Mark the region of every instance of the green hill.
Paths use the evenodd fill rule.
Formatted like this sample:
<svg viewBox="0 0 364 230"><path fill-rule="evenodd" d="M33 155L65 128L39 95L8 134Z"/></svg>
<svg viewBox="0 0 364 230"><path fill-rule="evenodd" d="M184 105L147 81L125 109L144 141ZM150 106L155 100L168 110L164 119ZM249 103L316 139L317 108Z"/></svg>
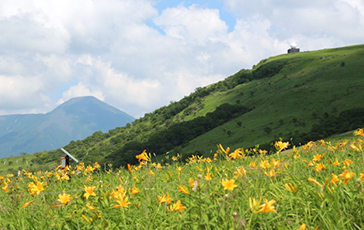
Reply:
<svg viewBox="0 0 364 230"><path fill-rule="evenodd" d="M364 77L362 72L364 65L364 45L354 46L308 52L285 54L263 60L256 65L252 70L242 70L224 80L203 88L197 88L194 92L177 102L173 102L150 113L128 125L111 130L107 133L97 132L83 140L72 142L65 146L67 150L86 163L97 161L103 163L111 163L117 166L135 162L135 155L145 150L158 155L168 152L172 155L178 152L188 155L197 153L207 155L216 150L216 144L228 145L233 149L241 147L247 148L260 144L262 148L269 149L272 141L282 138L296 145L303 144L307 141L318 139L364 126L364 110L362 104L364 96ZM32 154L33 168L46 168L59 162L59 157L63 154L58 150Z"/></svg>

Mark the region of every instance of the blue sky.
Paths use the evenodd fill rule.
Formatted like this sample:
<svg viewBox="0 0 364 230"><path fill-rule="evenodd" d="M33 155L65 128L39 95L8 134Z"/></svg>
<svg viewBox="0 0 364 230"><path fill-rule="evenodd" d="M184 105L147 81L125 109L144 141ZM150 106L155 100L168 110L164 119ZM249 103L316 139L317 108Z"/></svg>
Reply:
<svg viewBox="0 0 364 230"><path fill-rule="evenodd" d="M204 86L220 81L244 68L250 68L261 60L273 56L286 53L291 43L295 42L302 51L306 51L345 46L363 43L364 31L364 2L360 0L317 0L313 1L271 0L201 0L195 1L155 0L2 0L0 6L0 114L45 113L50 111L60 104L73 97L84 96L93 96L138 118L172 101L176 101L193 92L195 88Z"/></svg>

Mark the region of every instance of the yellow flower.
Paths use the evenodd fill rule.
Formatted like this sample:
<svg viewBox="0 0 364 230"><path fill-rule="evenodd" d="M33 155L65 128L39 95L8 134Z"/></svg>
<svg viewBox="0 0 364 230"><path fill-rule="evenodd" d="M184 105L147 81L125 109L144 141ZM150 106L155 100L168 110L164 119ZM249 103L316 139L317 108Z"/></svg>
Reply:
<svg viewBox="0 0 364 230"><path fill-rule="evenodd" d="M37 180L35 185L32 181L28 186L28 190L30 193L30 195L34 195L35 194L39 195L41 191L44 191L45 190L43 186L45 184L43 183L38 181Z"/></svg>
<svg viewBox="0 0 364 230"><path fill-rule="evenodd" d="M59 198L58 201L65 205L70 202L73 198L68 194L67 195L64 191L63 194L59 194Z"/></svg>
<svg viewBox="0 0 364 230"><path fill-rule="evenodd" d="M239 187L233 183L235 183L235 180L233 179L230 180L226 179L222 179L221 183L224 187L224 190L229 190L233 191L235 187Z"/></svg>
<svg viewBox="0 0 364 230"><path fill-rule="evenodd" d="M264 169L272 167L271 166L268 161L269 160L265 160L263 161L259 164L259 168L260 167Z"/></svg>
<svg viewBox="0 0 364 230"><path fill-rule="evenodd" d="M310 177L309 176L308 181L309 181L318 185L321 187L323 186L319 183L319 182L314 179Z"/></svg>
<svg viewBox="0 0 364 230"><path fill-rule="evenodd" d="M181 186L181 184L178 188L178 190L186 194L189 194L188 190L185 186Z"/></svg>
<svg viewBox="0 0 364 230"><path fill-rule="evenodd" d="M357 129L359 130L354 131L354 135L359 136L364 136L364 132L363 129Z"/></svg>
<svg viewBox="0 0 364 230"><path fill-rule="evenodd" d="M289 146L289 142L276 141L275 143L275 147L278 151L282 151L282 150L287 148Z"/></svg>
<svg viewBox="0 0 364 230"><path fill-rule="evenodd" d="M8 193L9 193L9 190L8 183L4 181L4 185L1 189Z"/></svg>
<svg viewBox="0 0 364 230"><path fill-rule="evenodd" d="M324 157L322 155L318 154L316 155L314 155L313 158L314 161L319 161Z"/></svg>
<svg viewBox="0 0 364 230"><path fill-rule="evenodd" d="M360 181L364 182L364 173L360 173L360 178L359 176L358 181Z"/></svg>
<svg viewBox="0 0 364 230"><path fill-rule="evenodd" d="M145 150L140 154L135 157L137 158L139 162L144 161L149 161L150 160L150 156L149 158L146 152L146 150Z"/></svg>
<svg viewBox="0 0 364 230"><path fill-rule="evenodd" d="M97 186L92 186L88 187L85 185L84 184L85 194L84 192L84 196L87 200L90 196L96 196L96 192L95 194L94 190L96 187Z"/></svg>
<svg viewBox="0 0 364 230"><path fill-rule="evenodd" d="M35 201L36 200L32 200L28 202L25 203L25 205L24 203L22 207L25 208L26 207Z"/></svg>
<svg viewBox="0 0 364 230"><path fill-rule="evenodd" d="M94 168L92 166L88 165L86 169L86 172L93 172L94 170Z"/></svg>
<svg viewBox="0 0 364 230"><path fill-rule="evenodd" d="M94 165L94 169L99 169L101 166L97 163L99 162L95 162Z"/></svg>
<svg viewBox="0 0 364 230"><path fill-rule="evenodd" d="M151 169L148 174L149 175L155 175L155 174Z"/></svg>
<svg viewBox="0 0 364 230"><path fill-rule="evenodd" d="M249 202L250 210L255 213L258 211L262 198L261 197L259 201L258 201L254 198L249 197Z"/></svg>
<svg viewBox="0 0 364 230"><path fill-rule="evenodd" d="M159 199L157 202L158 203L163 203L161 204L165 203L169 204L172 203L173 199L171 199L169 194L168 193L165 195L161 195L163 196L157 195Z"/></svg>
<svg viewBox="0 0 364 230"><path fill-rule="evenodd" d="M336 158L335 161L332 165L337 166L341 165L340 164L338 160Z"/></svg>
<svg viewBox="0 0 364 230"><path fill-rule="evenodd" d="M243 149L236 149L235 151L230 154L229 153L229 158L232 159L239 159L243 158L243 155L241 155L245 152L244 151Z"/></svg>
<svg viewBox="0 0 364 230"><path fill-rule="evenodd" d="M323 163L321 161L321 163L316 165L314 169L316 170L314 171L318 171L316 172L321 171L325 168L325 167Z"/></svg>
<svg viewBox="0 0 364 230"><path fill-rule="evenodd" d="M335 183L336 185L336 182L342 181L338 178L338 176L332 173L330 174L332 174L332 178L329 184L331 184Z"/></svg>
<svg viewBox="0 0 364 230"><path fill-rule="evenodd" d="M130 204L132 203L128 202L128 197L126 196L124 197L120 197L117 199L115 199L118 204L119 205L114 205L113 208L118 208L123 207L127 208L129 204Z"/></svg>
<svg viewBox="0 0 364 230"><path fill-rule="evenodd" d="M181 201L179 199L175 204L171 205L169 210L172 211L182 211L180 212L184 211L185 208L186 210L186 207L182 205Z"/></svg>
<svg viewBox="0 0 364 230"><path fill-rule="evenodd" d="M181 172L183 168L181 167L177 167L177 169L176 169L178 172L179 174Z"/></svg>
<svg viewBox="0 0 364 230"><path fill-rule="evenodd" d="M134 166L129 164L127 164L129 174L132 174L132 170Z"/></svg>
<svg viewBox="0 0 364 230"><path fill-rule="evenodd" d="M274 209L276 208L273 206L276 202L274 199L270 201L267 200L267 198L264 202L264 204L260 206L261 209L256 212L258 213L273 212L278 212Z"/></svg>
<svg viewBox="0 0 364 230"><path fill-rule="evenodd" d="M248 166L255 168L256 168L256 161L251 161L253 162L250 162Z"/></svg>
<svg viewBox="0 0 364 230"><path fill-rule="evenodd" d="M133 185L133 186L131 196L136 194L140 192L140 189L134 186L136 185Z"/></svg>
<svg viewBox="0 0 364 230"><path fill-rule="evenodd" d="M267 172L263 171L263 173L272 179L273 179L274 176L275 178L276 174L273 169L272 167L271 170Z"/></svg>
<svg viewBox="0 0 364 230"><path fill-rule="evenodd" d="M346 186L348 184L348 180L352 178L355 174L354 172L350 172L349 170L345 170L342 174L339 174L339 177L341 177L345 179L344 183L345 183Z"/></svg>
<svg viewBox="0 0 364 230"><path fill-rule="evenodd" d="M298 230L305 230L306 229L306 225L307 224L303 223Z"/></svg>
<svg viewBox="0 0 364 230"><path fill-rule="evenodd" d="M207 173L207 174L204 178L204 179L210 181L208 180L212 180L211 174L212 175L211 173Z"/></svg>
<svg viewBox="0 0 364 230"><path fill-rule="evenodd" d="M325 146L325 141L322 139L320 140L321 146Z"/></svg>
<svg viewBox="0 0 364 230"><path fill-rule="evenodd" d="M278 168L279 168L280 164L278 160L272 159L271 164L273 167Z"/></svg>
<svg viewBox="0 0 364 230"><path fill-rule="evenodd" d="M343 162L344 166L345 166L349 167L351 163L352 164L354 162L348 159L345 159Z"/></svg>
<svg viewBox="0 0 364 230"><path fill-rule="evenodd" d="M241 167L237 169L234 173L237 177L243 177L246 173L246 171L242 165Z"/></svg>

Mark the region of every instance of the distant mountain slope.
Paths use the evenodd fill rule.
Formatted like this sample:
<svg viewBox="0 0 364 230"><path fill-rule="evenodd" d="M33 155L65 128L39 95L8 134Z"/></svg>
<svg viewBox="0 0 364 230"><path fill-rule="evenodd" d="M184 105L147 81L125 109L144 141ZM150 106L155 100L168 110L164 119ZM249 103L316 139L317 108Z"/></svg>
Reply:
<svg viewBox="0 0 364 230"><path fill-rule="evenodd" d="M84 138L92 134L97 131L106 132L117 127L125 125L135 120L133 117L93 97L90 96L86 97L81 97L73 98L59 106L52 111L46 114L10 115L0 116L0 157L7 157L13 155L18 155L22 152L31 153L54 149L61 147L67 144L72 140L76 141Z"/></svg>

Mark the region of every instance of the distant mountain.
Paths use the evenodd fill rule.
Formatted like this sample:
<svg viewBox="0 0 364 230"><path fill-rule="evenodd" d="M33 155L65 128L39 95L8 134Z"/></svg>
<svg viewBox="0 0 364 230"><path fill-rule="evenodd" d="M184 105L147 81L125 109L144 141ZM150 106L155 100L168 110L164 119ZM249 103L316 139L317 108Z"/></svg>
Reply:
<svg viewBox="0 0 364 230"><path fill-rule="evenodd" d="M91 96L79 97L70 99L47 114L4 115L0 117L0 158L18 155L23 152L27 153L31 153L54 149L64 146L70 142L83 139L97 131L106 132L117 127L125 126L128 123L134 122L135 118Z"/></svg>

